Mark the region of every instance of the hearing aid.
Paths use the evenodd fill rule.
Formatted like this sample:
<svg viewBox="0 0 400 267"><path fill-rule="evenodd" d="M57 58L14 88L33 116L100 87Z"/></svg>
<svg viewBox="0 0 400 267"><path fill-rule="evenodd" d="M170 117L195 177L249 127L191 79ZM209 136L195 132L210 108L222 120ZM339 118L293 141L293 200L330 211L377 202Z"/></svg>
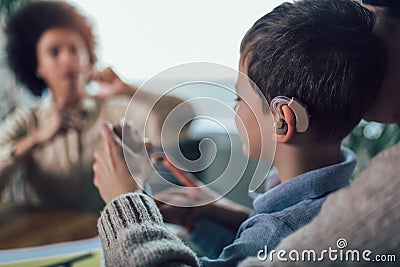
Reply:
<svg viewBox="0 0 400 267"><path fill-rule="evenodd" d="M279 121L274 122L274 126L275 132L277 135L282 135L286 134L287 130L287 123L286 125L285 121L280 119Z"/></svg>
<svg viewBox="0 0 400 267"><path fill-rule="evenodd" d="M296 123L296 131L300 133L306 132L309 126L309 118L310 116L305 105L303 105L300 101L293 97L291 99L285 96L277 96L271 100L270 106L272 111L276 115L277 119L274 123L274 130L277 135L282 135L286 134L287 130L287 125L285 121L281 119L280 114L278 110L278 104L287 104L290 109L292 110L295 115Z"/></svg>

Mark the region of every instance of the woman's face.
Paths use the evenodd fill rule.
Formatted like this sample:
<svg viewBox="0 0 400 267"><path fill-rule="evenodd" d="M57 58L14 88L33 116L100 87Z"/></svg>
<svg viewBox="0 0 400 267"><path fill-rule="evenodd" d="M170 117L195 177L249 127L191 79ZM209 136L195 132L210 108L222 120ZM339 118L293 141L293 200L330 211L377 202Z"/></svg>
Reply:
<svg viewBox="0 0 400 267"><path fill-rule="evenodd" d="M373 104L369 108L365 114L364 119L371 121L375 121L383 123L400 123L400 109L398 101L400 94L399 86L400 80L399 76L400 70L397 66L397 70L394 68L390 68L390 65L388 63L388 67L384 76L380 89L379 93Z"/></svg>
<svg viewBox="0 0 400 267"><path fill-rule="evenodd" d="M264 110L263 105L266 105L265 99L261 96L253 89L247 76L247 69L240 65L239 69L241 73L239 73L236 85L236 90L238 98L235 107L235 120L239 135L242 142L242 149L244 154L251 158L266 160L271 160L274 152L275 144L272 139L273 119L270 112Z"/></svg>
<svg viewBox="0 0 400 267"><path fill-rule="evenodd" d="M400 45L400 38L395 34L393 34L387 30L376 27L375 32L380 35L385 44L386 50L386 67L384 77L378 94L374 102L366 113L363 119L377 121L383 123L396 123L400 125L400 107L398 103L400 95L399 84L400 86L400 53L399 49Z"/></svg>
<svg viewBox="0 0 400 267"><path fill-rule="evenodd" d="M65 28L51 28L44 32L40 38L37 45L37 73L45 82L52 92L54 97L61 101L67 102L76 97L77 93L84 88L88 78L88 74L91 67L88 50L85 42L82 36L76 30Z"/></svg>
<svg viewBox="0 0 400 267"><path fill-rule="evenodd" d="M364 4L362 5L374 12L377 16L377 23L374 29L374 33L380 37L385 44L386 52L386 67L385 72L378 96L373 104L365 114L364 119L368 120L377 121L383 123L396 123L400 126L400 108L398 101L400 94L399 86L400 82L400 53L399 49L400 45L400 34L394 30L399 28L389 29L390 26L383 23L385 20L383 8Z"/></svg>

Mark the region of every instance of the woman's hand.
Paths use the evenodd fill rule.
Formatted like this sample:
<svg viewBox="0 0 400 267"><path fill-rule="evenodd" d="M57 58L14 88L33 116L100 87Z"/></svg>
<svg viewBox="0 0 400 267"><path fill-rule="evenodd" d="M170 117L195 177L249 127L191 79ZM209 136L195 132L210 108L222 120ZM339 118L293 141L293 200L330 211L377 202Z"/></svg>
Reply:
<svg viewBox="0 0 400 267"><path fill-rule="evenodd" d="M104 146L100 149L96 151L94 155L95 161L93 165L94 175L94 184L98 189L103 200L108 203L117 196L130 192L141 191L143 187L143 184L138 184L136 180L131 175L124 159L121 146L116 143L111 129L107 124L103 124L101 129L104 140Z"/></svg>
<svg viewBox="0 0 400 267"><path fill-rule="evenodd" d="M46 123L39 126L40 127L36 130L34 134L37 145L44 143L50 140L62 130L63 123L63 119L60 111L54 108L49 112L50 116L46 119Z"/></svg>
<svg viewBox="0 0 400 267"><path fill-rule="evenodd" d="M77 117L69 114L69 113L54 108L48 112L50 114L46 119L46 123L39 126L37 130L30 134L20 139L14 143L13 148L13 156L16 158L21 158L27 155L32 152L34 148L38 146L46 143L53 139L57 135L66 133L70 129L74 129L80 131L83 126L83 122Z"/></svg>
<svg viewBox="0 0 400 267"><path fill-rule="evenodd" d="M111 96L120 95L126 95L130 96L135 93L136 89L128 85L122 81L118 75L114 72L112 68L108 67L108 68L102 70L96 71L92 71L90 75L90 79L99 83L100 87L100 91L94 96L98 99L105 99Z"/></svg>
<svg viewBox="0 0 400 267"><path fill-rule="evenodd" d="M38 145L49 141L53 138L58 134L62 134L66 133L70 129L74 129L80 132L83 126L83 122L80 118L69 113L65 111L61 111L54 108L49 112L50 116L46 119L46 123L40 126L34 134Z"/></svg>

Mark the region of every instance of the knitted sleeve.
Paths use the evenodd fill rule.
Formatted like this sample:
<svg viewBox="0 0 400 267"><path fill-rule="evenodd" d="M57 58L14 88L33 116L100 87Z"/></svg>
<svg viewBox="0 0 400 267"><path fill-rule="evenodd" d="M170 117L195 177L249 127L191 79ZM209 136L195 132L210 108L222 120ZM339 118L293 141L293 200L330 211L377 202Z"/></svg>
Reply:
<svg viewBox="0 0 400 267"><path fill-rule="evenodd" d="M98 221L98 229L103 248L104 257L106 266L197 266L199 265L196 255L175 235L165 227L160 213L152 199L143 194L137 193L131 193L117 197L104 208Z"/></svg>

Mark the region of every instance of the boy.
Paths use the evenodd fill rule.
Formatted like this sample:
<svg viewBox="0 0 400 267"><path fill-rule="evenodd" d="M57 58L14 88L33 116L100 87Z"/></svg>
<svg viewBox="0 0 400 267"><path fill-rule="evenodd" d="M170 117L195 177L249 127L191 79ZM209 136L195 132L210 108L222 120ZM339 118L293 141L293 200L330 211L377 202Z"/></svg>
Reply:
<svg viewBox="0 0 400 267"><path fill-rule="evenodd" d="M276 143L274 164L277 169L282 183L254 200L254 214L241 225L232 244L226 246L217 259L199 258L201 266L233 266L249 255L255 256L266 247L271 250L286 236L311 220L318 212L327 195L347 185L355 165L355 157L351 151L340 148L341 141L357 124L375 97L382 79L384 67L384 49L379 39L371 34L374 24L374 15L351 0L308 0L292 3L284 3L257 21L244 37L241 46L240 73L236 85L238 96L236 121L243 144L243 151L250 157L266 159L272 148L267 141L273 138ZM104 210L99 221L99 229L105 254L106 263L112 265L156 265L168 263L174 266L181 264L196 266L198 262L194 254L163 226L160 214L152 200L139 192L140 186L136 184L115 192L114 184L121 179L131 179L129 175L122 178L119 169L126 163L114 167L107 162L114 162L119 149L113 142L109 131L103 128L107 149L100 151L96 157L95 170L95 183L107 203L114 199ZM264 99L272 106L269 112ZM114 198L119 195L133 191L137 192Z"/></svg>

